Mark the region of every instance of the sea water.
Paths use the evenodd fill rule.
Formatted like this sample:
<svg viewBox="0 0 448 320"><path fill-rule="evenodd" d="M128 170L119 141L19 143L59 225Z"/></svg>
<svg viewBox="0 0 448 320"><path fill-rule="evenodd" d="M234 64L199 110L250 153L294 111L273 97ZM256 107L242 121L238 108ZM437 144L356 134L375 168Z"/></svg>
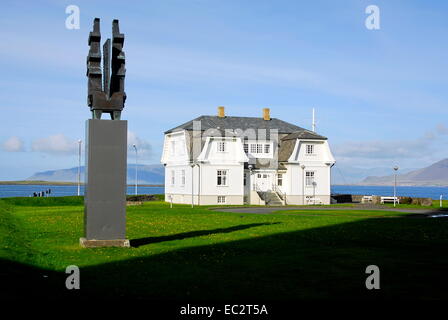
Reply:
<svg viewBox="0 0 448 320"><path fill-rule="evenodd" d="M77 195L77 185L0 185L0 197L27 197L32 196L35 191L37 193L51 189L51 193L50 196L70 196ZM345 194L368 195L389 196L393 196L394 190L393 186L362 186L340 185L332 185L331 190L332 194ZM448 200L448 187L423 187L401 186L397 186L397 196L422 197L427 197L438 200L442 194L444 200ZM164 194L164 187L158 187L138 186L138 194ZM135 186L127 186L127 194L131 195L135 193ZM84 195L84 186L81 186L81 195Z"/></svg>

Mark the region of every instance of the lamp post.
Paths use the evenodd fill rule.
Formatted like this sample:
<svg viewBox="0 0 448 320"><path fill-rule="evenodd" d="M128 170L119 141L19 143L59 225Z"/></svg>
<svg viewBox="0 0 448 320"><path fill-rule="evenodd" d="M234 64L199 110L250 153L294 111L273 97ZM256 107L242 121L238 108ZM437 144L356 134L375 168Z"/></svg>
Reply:
<svg viewBox="0 0 448 320"><path fill-rule="evenodd" d="M194 208L194 168L195 164L193 161L190 165L192 170L191 173L191 207Z"/></svg>
<svg viewBox="0 0 448 320"><path fill-rule="evenodd" d="M252 202L252 198L251 197L253 189L254 191L254 186L252 184L252 173L253 165L251 164L248 165L249 173L249 177L248 181L245 182L249 184L249 196L248 194L249 204L253 203Z"/></svg>
<svg viewBox="0 0 448 320"><path fill-rule="evenodd" d="M394 169L394 207L396 207L396 192L397 176L397 172L399 168L400 167L396 166L392 169Z"/></svg>
<svg viewBox="0 0 448 320"><path fill-rule="evenodd" d="M137 148L135 144L133 144L133 148L135 149L135 154L136 158L135 159L135 195L139 194L138 193L138 171L137 167L138 163L138 153Z"/></svg>
<svg viewBox="0 0 448 320"><path fill-rule="evenodd" d="M81 148L82 140L79 139L78 142L78 184L77 195L80 196L80 178L81 172L80 174L81 168Z"/></svg>
<svg viewBox="0 0 448 320"><path fill-rule="evenodd" d="M304 184L305 178L305 165L302 164L301 166L302 170L302 197L303 195L302 202L304 206L305 204L305 182Z"/></svg>
<svg viewBox="0 0 448 320"><path fill-rule="evenodd" d="M250 190L255 190L254 184L253 186L252 183L252 172L253 166L251 163L249 166L248 164L249 174L249 186Z"/></svg>

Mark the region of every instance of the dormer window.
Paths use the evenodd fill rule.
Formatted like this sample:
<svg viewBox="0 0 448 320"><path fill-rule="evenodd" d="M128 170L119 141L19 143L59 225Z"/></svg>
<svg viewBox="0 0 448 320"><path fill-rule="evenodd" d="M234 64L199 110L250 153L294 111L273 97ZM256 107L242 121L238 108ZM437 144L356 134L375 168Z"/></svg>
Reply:
<svg viewBox="0 0 448 320"><path fill-rule="evenodd" d="M270 152L270 144L265 144L264 148L264 152L267 154L271 153Z"/></svg>
<svg viewBox="0 0 448 320"><path fill-rule="evenodd" d="M251 144L250 146L250 150L252 154L258 153L257 152L257 145L255 144Z"/></svg>
<svg viewBox="0 0 448 320"><path fill-rule="evenodd" d="M314 154L314 146L313 144L309 144L307 145L306 146L306 154L309 155Z"/></svg>
<svg viewBox="0 0 448 320"><path fill-rule="evenodd" d="M226 142L222 141L220 142L218 142L218 152L226 152Z"/></svg>

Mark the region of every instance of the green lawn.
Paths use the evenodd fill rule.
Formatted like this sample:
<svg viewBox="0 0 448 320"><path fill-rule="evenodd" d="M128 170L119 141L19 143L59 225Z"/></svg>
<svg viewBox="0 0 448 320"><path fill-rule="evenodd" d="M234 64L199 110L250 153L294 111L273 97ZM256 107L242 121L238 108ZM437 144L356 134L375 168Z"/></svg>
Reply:
<svg viewBox="0 0 448 320"><path fill-rule="evenodd" d="M424 206L412 204L396 204L396 207L399 208L416 208L421 209L419 208L425 209L430 208L443 209L447 210L448 208L448 200L442 200L442 207L440 207L440 200L433 200L432 202L432 206ZM393 203L387 203L383 206L393 207Z"/></svg>
<svg viewBox="0 0 448 320"><path fill-rule="evenodd" d="M150 202L127 208L127 234L133 248L114 248L84 249L79 247L79 239L82 235L83 217L82 199L77 197L57 198L15 198L0 200L0 252L2 292L7 296L92 297L137 297L158 300L183 300L187 301L233 299L243 299L253 301L308 299L429 299L448 298L446 272L448 265L448 220L410 217L405 214L381 211L303 210L287 211L268 215L224 213L201 207L174 205L173 209L163 202ZM372 264L379 265L381 272L381 289L374 291L365 290L365 268ZM76 264L81 270L81 290L71 291L65 289L65 267Z"/></svg>

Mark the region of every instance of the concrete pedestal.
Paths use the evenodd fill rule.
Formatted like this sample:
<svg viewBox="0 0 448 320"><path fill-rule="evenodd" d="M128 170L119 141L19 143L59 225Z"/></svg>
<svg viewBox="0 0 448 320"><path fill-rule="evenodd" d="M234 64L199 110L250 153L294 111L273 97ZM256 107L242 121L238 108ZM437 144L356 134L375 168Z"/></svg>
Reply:
<svg viewBox="0 0 448 320"><path fill-rule="evenodd" d="M84 226L84 237L79 240L84 247L116 246L121 243L125 247L126 239L126 183L127 161L127 121L119 120L109 120L89 119L86 123L86 180Z"/></svg>
<svg viewBox="0 0 448 320"><path fill-rule="evenodd" d="M80 245L85 248L89 248L108 247L130 247L130 243L128 239L107 240L94 240L96 239L89 240L85 238L80 238Z"/></svg>

